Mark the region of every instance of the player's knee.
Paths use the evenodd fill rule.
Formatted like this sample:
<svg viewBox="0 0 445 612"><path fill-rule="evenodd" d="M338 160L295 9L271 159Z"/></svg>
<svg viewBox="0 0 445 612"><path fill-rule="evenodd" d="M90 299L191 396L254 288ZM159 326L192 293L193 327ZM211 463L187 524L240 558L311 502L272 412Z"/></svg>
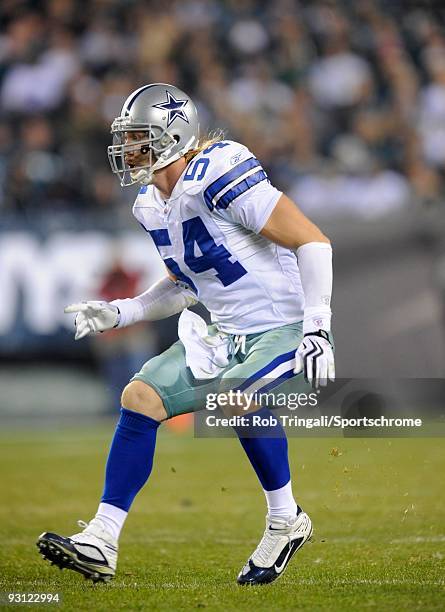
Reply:
<svg viewBox="0 0 445 612"><path fill-rule="evenodd" d="M141 381L132 381L123 390L121 401L124 408L143 414L150 417L155 420L161 421L167 418L167 414L163 405L161 398L153 388Z"/></svg>

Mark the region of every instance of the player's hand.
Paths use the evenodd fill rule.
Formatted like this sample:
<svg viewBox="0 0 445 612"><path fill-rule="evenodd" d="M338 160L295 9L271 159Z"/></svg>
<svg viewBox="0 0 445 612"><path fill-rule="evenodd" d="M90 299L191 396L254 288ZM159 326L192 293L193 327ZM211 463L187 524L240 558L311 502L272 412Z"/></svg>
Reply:
<svg viewBox="0 0 445 612"><path fill-rule="evenodd" d="M295 353L296 363L293 373L298 373L303 371L306 382L310 383L312 387L316 388L327 385L328 380L335 381L335 366L333 348L330 342L327 332L321 330L305 334L303 340Z"/></svg>
<svg viewBox="0 0 445 612"><path fill-rule="evenodd" d="M88 302L77 303L69 305L64 309L64 313L77 313L75 320L76 331L75 340L78 340L92 333L98 333L115 327L119 324L120 314L119 309L115 305L102 301L86 301Z"/></svg>

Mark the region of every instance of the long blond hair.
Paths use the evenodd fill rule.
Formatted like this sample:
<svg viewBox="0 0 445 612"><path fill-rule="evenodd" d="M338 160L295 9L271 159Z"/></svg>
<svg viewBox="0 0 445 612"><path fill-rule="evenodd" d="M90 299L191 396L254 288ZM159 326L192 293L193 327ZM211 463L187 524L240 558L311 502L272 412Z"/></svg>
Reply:
<svg viewBox="0 0 445 612"><path fill-rule="evenodd" d="M200 141L196 148L192 149L185 153L184 157L187 164L197 155L211 145L221 141L224 139L225 135L224 131L222 129L218 129L209 133L204 140Z"/></svg>

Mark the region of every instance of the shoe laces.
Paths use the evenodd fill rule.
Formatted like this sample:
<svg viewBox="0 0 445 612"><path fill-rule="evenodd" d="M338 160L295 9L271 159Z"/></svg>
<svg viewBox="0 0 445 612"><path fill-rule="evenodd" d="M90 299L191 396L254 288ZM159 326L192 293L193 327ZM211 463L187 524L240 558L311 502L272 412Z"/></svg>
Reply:
<svg viewBox="0 0 445 612"><path fill-rule="evenodd" d="M87 532L92 531L96 532L98 530L105 530L103 525L101 521L95 518L93 518L90 522L86 522L84 521L79 519L77 522L78 526L82 528L83 530Z"/></svg>
<svg viewBox="0 0 445 612"><path fill-rule="evenodd" d="M268 567L270 564L270 558L275 549L277 542L277 538L282 537L287 537L287 533L282 533L281 530L271 531L267 526L260 541L255 551L252 556L255 557L255 563L257 563L262 567Z"/></svg>
<svg viewBox="0 0 445 612"><path fill-rule="evenodd" d="M272 524L267 515L266 520L266 528L262 538L257 547L257 548L252 556L261 564L259 565L266 567L270 560L270 558L277 544L277 538L285 537L289 539L289 522L285 520L275 521L281 526L271 529Z"/></svg>
<svg viewBox="0 0 445 612"><path fill-rule="evenodd" d="M95 537L109 542L113 540L113 537L105 527L101 520L97 518L93 518L89 523L79 519L77 522L78 526L82 528L82 534Z"/></svg>
<svg viewBox="0 0 445 612"><path fill-rule="evenodd" d="M269 529L266 529L261 540L252 556L259 562L260 566L267 566L271 555L276 545L276 535L271 535Z"/></svg>

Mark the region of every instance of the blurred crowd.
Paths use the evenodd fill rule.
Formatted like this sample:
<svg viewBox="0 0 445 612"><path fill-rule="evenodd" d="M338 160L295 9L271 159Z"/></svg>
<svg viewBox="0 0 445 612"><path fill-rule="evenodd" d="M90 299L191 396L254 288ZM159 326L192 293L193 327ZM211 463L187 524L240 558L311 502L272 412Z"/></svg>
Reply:
<svg viewBox="0 0 445 612"><path fill-rule="evenodd" d="M30 218L38 211L105 212L128 216L128 193L123 192L109 168L105 149L110 142L109 126L130 92L146 82L169 82L180 86L195 99L200 113L203 133L210 129L223 128L229 137L247 144L264 165L272 181L296 200L309 213L327 216L346 214L369 218L410 206L413 201L434 205L442 199L445 182L445 12L440 3L374 0L347 1L249 0L89 0L2 0L0 7L0 213L10 211Z"/></svg>

